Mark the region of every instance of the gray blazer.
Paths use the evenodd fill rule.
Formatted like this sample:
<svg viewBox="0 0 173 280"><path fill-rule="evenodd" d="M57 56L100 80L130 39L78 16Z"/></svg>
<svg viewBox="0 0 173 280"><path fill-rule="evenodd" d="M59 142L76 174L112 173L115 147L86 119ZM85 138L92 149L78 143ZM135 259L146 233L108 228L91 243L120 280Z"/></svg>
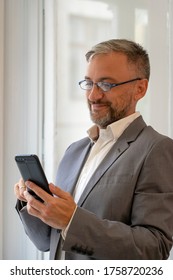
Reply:
<svg viewBox="0 0 173 280"><path fill-rule="evenodd" d="M78 203L78 207L69 228L66 238L64 242L60 242L62 238L59 230L53 229L48 226L36 218L27 214L26 207L23 207L18 200L17 208L27 234L39 250L46 251L50 250L50 259L56 259L60 249L60 243L65 251L65 258L74 260L79 259L113 259L117 260L126 259L167 259L172 246L173 226L173 140L156 132L152 127L146 125L141 116L139 117L127 128L106 156L89 181ZM88 155L91 145L89 138L85 138L72 144L67 150L61 162L57 173L56 184L66 191L73 193L78 177Z"/></svg>

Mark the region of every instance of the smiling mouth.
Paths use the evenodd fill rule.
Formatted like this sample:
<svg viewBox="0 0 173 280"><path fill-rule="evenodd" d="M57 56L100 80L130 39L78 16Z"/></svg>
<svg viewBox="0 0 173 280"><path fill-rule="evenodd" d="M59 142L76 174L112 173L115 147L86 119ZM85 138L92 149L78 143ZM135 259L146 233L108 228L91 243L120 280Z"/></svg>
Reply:
<svg viewBox="0 0 173 280"><path fill-rule="evenodd" d="M109 107L109 105L104 103L90 103L90 110L93 111L98 111Z"/></svg>

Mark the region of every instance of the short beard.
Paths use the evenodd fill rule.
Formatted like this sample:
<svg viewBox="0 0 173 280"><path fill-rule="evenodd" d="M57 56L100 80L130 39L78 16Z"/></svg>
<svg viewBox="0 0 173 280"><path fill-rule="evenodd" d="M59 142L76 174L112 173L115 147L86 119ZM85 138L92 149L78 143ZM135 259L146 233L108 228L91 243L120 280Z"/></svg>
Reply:
<svg viewBox="0 0 173 280"><path fill-rule="evenodd" d="M127 112L129 108L129 106L127 106L119 111L116 110L111 107L111 105L109 106L109 110L105 116L99 118L97 115L95 118L95 113L92 113L91 110L91 106L92 105L88 104L89 105L90 113L90 117L93 122L94 123L100 127L100 128L104 129L109 125L114 122L115 122L127 116Z"/></svg>

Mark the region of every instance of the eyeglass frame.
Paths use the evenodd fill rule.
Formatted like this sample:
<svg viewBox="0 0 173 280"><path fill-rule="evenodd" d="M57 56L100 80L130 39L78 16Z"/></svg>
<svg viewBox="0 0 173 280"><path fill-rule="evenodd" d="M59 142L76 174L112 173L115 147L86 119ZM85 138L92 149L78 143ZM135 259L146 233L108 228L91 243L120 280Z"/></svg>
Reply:
<svg viewBox="0 0 173 280"><path fill-rule="evenodd" d="M109 91L114 87L115 87L128 83L139 80L141 80L143 79L138 77L136 78L122 82L118 83L114 83L104 82L102 81L94 83L93 81L89 81L92 83L92 87L89 89L85 89L81 87L81 84L86 81L88 80L86 79L85 79L81 81L78 83L81 89L89 91L90 90L93 88L93 85L97 85L97 87L101 89L103 92L107 92ZM110 88L107 90L103 90L100 86L99 84L103 84L104 83L108 85L109 85Z"/></svg>

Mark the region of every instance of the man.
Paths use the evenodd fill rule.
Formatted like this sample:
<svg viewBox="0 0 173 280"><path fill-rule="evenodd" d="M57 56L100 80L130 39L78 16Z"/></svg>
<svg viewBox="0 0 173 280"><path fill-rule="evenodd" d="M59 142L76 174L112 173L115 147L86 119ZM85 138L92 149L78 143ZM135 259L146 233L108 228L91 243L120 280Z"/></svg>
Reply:
<svg viewBox="0 0 173 280"><path fill-rule="evenodd" d="M85 78L78 84L85 90L91 118L95 125L89 129L87 137L71 145L67 150L61 162L57 174L56 185L49 184L53 197L31 182L24 183L22 179L15 186L15 193L18 199L17 208L26 232L39 250L46 251L50 250L51 259L128 259L167 259L172 246L173 226L173 140L156 132L152 127L146 125L136 108L137 102L144 97L147 90L150 73L150 68L148 54L141 46L131 41L118 39L103 42L95 46L86 55L88 64ZM42 203L31 196L25 189L25 184L45 201Z"/></svg>

